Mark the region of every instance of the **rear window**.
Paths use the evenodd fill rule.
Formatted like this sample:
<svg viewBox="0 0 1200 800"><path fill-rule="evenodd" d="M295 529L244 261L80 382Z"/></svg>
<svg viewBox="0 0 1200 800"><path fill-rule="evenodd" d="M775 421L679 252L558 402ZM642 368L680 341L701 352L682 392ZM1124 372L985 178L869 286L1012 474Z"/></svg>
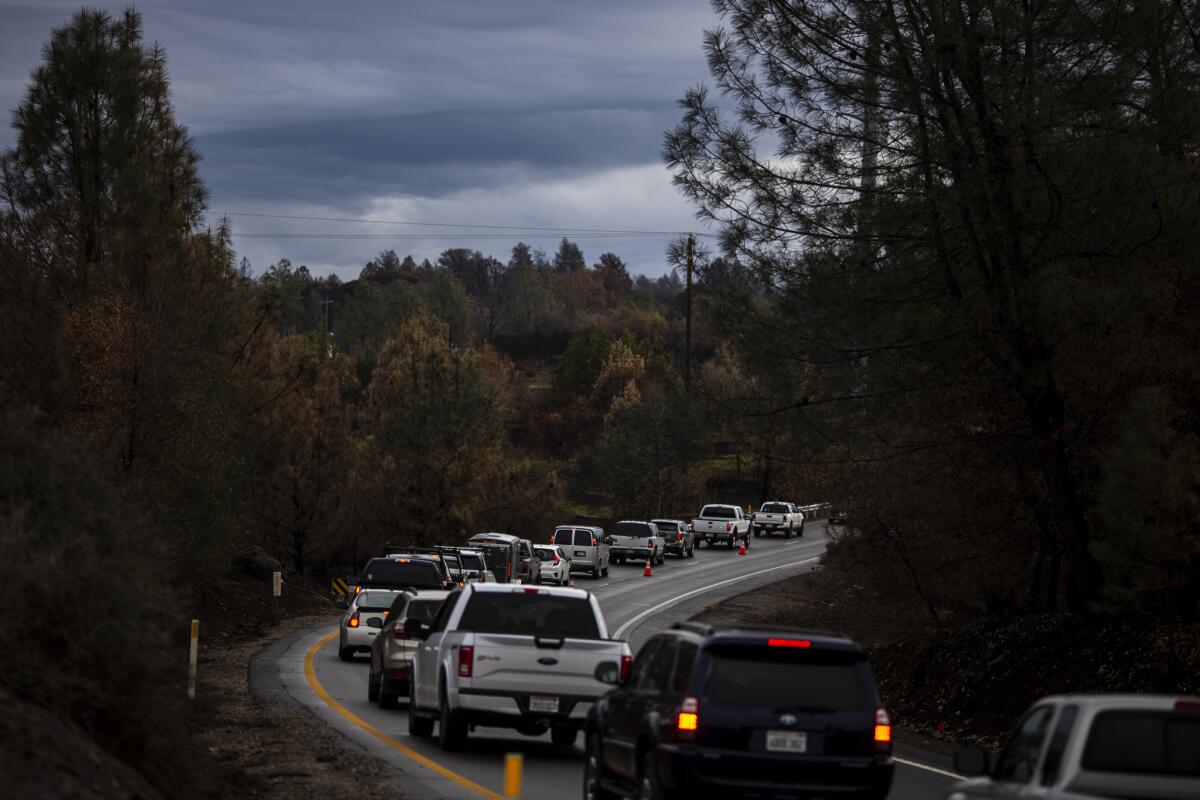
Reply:
<svg viewBox="0 0 1200 800"><path fill-rule="evenodd" d="M410 586L414 588L442 588L442 577L439 568L431 562L419 561L402 562L388 559L374 559L368 563L362 574L360 582L364 584L370 584L394 586Z"/></svg>
<svg viewBox="0 0 1200 800"><path fill-rule="evenodd" d="M467 570L480 571L485 570L482 557L477 555L469 554L462 554L460 558L463 568Z"/></svg>
<svg viewBox="0 0 1200 800"><path fill-rule="evenodd" d="M1147 773L1187 776L1200 776L1200 714L1163 711L1109 711L1099 713L1093 721L1085 749L1082 764L1085 769L1104 772Z"/></svg>
<svg viewBox="0 0 1200 800"><path fill-rule="evenodd" d="M736 518L736 512L732 507L726 506L705 506L701 512L701 517L725 519L731 519Z"/></svg>
<svg viewBox="0 0 1200 800"><path fill-rule="evenodd" d="M710 665L703 695L709 702L758 708L770 708L779 712L834 712L863 710L871 706L871 692L861 657L851 654L822 654L788 648L741 647L709 650Z"/></svg>
<svg viewBox="0 0 1200 800"><path fill-rule="evenodd" d="M618 522L614 529L614 535L620 536L644 538L653 535L651 527L647 523L635 522Z"/></svg>
<svg viewBox="0 0 1200 800"><path fill-rule="evenodd" d="M535 547L534 552L540 561L553 561L557 556L556 548L546 547Z"/></svg>
<svg viewBox="0 0 1200 800"><path fill-rule="evenodd" d="M584 598L542 595L523 591L511 593L485 592L474 593L459 623L458 629L466 632L481 633L530 635L550 638L600 639L595 615L589 602Z"/></svg>
<svg viewBox="0 0 1200 800"><path fill-rule="evenodd" d="M556 545L572 545L572 531L568 529L566 530L557 530L552 539L552 543Z"/></svg>
<svg viewBox="0 0 1200 800"><path fill-rule="evenodd" d="M358 610L365 611L388 611L396 597L395 592L365 590L358 595L355 605Z"/></svg>
<svg viewBox="0 0 1200 800"><path fill-rule="evenodd" d="M679 526L677 522L670 520L651 520L658 528L660 533L675 531L677 531Z"/></svg>
<svg viewBox="0 0 1200 800"><path fill-rule="evenodd" d="M405 613L405 619L416 619L425 624L432 624L442 604L442 600L427 600L415 599L408 604Z"/></svg>
<svg viewBox="0 0 1200 800"><path fill-rule="evenodd" d="M576 530L574 534L574 545L590 547L593 543L593 532L588 530Z"/></svg>
<svg viewBox="0 0 1200 800"><path fill-rule="evenodd" d="M786 505L779 503L767 503L762 506L760 510L765 513L788 513L789 510Z"/></svg>

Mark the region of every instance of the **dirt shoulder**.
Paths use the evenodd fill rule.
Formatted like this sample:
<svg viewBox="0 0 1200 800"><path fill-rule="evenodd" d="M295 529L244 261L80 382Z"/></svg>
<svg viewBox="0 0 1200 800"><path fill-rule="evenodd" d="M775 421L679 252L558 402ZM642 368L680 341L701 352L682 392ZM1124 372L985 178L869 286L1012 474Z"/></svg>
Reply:
<svg viewBox="0 0 1200 800"><path fill-rule="evenodd" d="M200 679L202 699L212 705L212 717L202 733L206 746L230 773L228 781L240 796L260 798L352 797L356 800L395 800L398 796L390 770L382 762L346 745L346 740L297 703L259 698L249 689L249 674L253 657L282 638L319 622L336 623L336 614L332 612L292 618L254 638L215 645L204 652Z"/></svg>

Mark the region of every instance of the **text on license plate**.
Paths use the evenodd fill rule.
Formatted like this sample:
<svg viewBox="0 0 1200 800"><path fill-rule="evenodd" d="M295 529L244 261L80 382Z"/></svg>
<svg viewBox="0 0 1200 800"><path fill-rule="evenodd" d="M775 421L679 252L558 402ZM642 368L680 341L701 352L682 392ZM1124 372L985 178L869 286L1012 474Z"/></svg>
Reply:
<svg viewBox="0 0 1200 800"><path fill-rule="evenodd" d="M766 750L773 752L805 753L807 748L807 737L805 732L769 730L766 737Z"/></svg>
<svg viewBox="0 0 1200 800"><path fill-rule="evenodd" d="M559 697L535 696L530 696L530 712L537 712L557 713L559 709Z"/></svg>
<svg viewBox="0 0 1200 800"><path fill-rule="evenodd" d="M581 550L575 550L573 555L582 557L587 555L587 551Z"/></svg>

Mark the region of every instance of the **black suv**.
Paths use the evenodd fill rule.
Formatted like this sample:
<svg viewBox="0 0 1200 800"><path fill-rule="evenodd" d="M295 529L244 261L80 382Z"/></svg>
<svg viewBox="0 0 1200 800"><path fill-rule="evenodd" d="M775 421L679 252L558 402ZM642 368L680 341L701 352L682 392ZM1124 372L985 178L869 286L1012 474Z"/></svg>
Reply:
<svg viewBox="0 0 1200 800"><path fill-rule="evenodd" d="M625 680L593 705L587 727L584 797L612 799L631 793L640 798L703 797L829 797L881 800L887 796L893 777L890 721L881 704L873 673L861 648L848 639L828 634L789 630L717 629L693 623L681 623L652 637L638 653ZM615 680L615 670L596 677Z"/></svg>
<svg viewBox="0 0 1200 800"><path fill-rule="evenodd" d="M357 590L372 588L385 589L401 589L406 588L439 590L449 588L443 564L429 557L417 556L413 557L380 557L370 559L364 567L358 579Z"/></svg>

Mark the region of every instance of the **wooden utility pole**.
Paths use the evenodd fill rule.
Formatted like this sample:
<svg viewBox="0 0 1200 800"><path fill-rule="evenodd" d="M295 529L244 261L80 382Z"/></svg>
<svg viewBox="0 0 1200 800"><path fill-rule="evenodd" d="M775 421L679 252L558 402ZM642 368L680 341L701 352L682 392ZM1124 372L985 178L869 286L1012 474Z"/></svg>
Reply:
<svg viewBox="0 0 1200 800"><path fill-rule="evenodd" d="M685 358L685 391L690 392L691 384L692 348L692 289L694 258L694 236L689 233L687 238L686 257L686 335Z"/></svg>

